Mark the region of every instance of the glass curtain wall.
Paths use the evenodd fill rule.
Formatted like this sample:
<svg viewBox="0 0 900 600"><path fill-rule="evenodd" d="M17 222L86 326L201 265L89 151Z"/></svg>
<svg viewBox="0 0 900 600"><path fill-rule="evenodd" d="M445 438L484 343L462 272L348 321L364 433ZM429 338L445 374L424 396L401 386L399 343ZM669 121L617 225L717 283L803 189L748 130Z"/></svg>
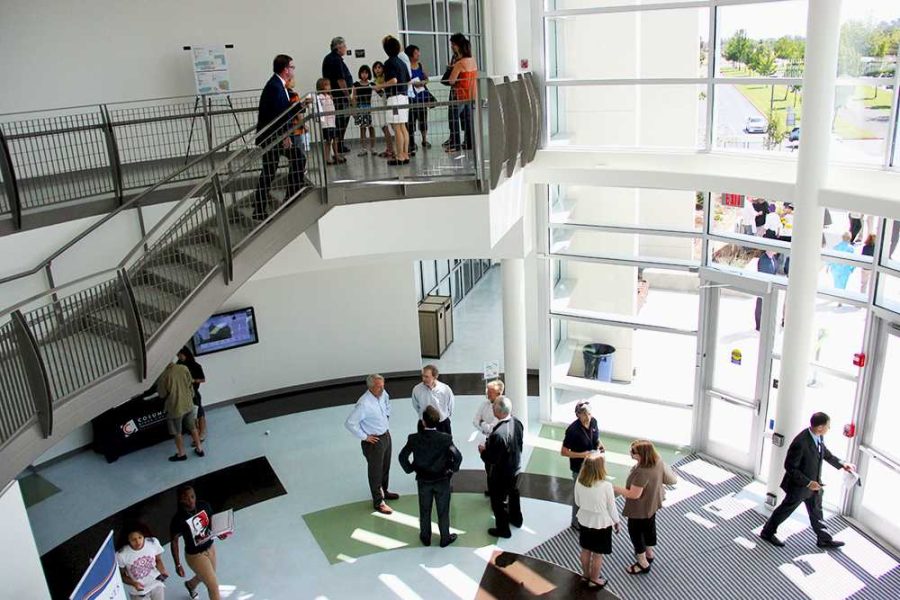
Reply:
<svg viewBox="0 0 900 600"><path fill-rule="evenodd" d="M784 299L790 265L791 206L780 199L748 197L731 193L564 185L550 186L546 214L547 288L549 312L550 419L567 422L577 401L591 398L608 431L675 444L688 444L696 439L694 411L704 396L698 382L704 324L718 318L718 331L732 343L753 330L753 301L741 303L740 293L729 289L717 306L718 315L705 314L704 281L697 273L708 270L763 282L772 288L771 341L760 347L760 357L745 353L742 371L755 373L756 359L771 361L771 381L761 405L770 420L775 414L785 318ZM874 322L888 314L900 322L900 221L865 216L855 241L847 241L854 222L846 209L829 208L823 224L819 292L816 308L816 343L804 411L824 410L832 416L837 434L845 424L854 423L867 408L864 374L853 362L855 353L866 352L877 361L886 355L872 347ZM595 367L591 344L604 344L615 349L609 371L601 374ZM829 445L836 454L850 460L855 454L854 439L835 435ZM826 504L839 509L846 500L837 479L826 494ZM768 472L768 444L764 445L755 473L763 478ZM775 269L762 269L760 256L769 253ZM770 218L757 225L757 211Z"/></svg>
<svg viewBox="0 0 900 600"><path fill-rule="evenodd" d="M420 304L426 296L435 295L449 296L453 298L453 305L458 304L488 272L492 265L491 259L442 259L436 260L415 261L414 266L414 274L416 282L417 299Z"/></svg>
<svg viewBox="0 0 900 600"><path fill-rule="evenodd" d="M549 142L553 144L615 148L671 148L793 154L801 143L807 0L666 0L547 0L544 11L545 51ZM897 56L900 43L900 4L893 0L856 0L844 3L831 152L834 162L900 167L897 97Z"/></svg>
<svg viewBox="0 0 900 600"><path fill-rule="evenodd" d="M449 37L455 33L463 33L472 43L473 55L480 66L484 65L483 54L482 21L482 0L400 0L400 28L401 40L404 46L412 44L420 48L422 62L430 78L440 78L450 61L450 52Z"/></svg>

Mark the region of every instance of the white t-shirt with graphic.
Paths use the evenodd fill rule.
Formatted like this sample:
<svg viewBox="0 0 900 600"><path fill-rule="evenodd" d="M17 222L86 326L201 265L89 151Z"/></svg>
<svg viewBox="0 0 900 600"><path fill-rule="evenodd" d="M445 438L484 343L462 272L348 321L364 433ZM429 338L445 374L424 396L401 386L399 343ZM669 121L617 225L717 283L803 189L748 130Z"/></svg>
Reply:
<svg viewBox="0 0 900 600"><path fill-rule="evenodd" d="M156 538L146 537L143 546L140 550L133 550L130 545L126 545L116 553L118 567L125 569L128 576L142 584L144 589L140 591L126 585L130 594L145 595L157 587L164 586L163 582L156 579L160 574L156 567L156 557L163 554L163 548Z"/></svg>

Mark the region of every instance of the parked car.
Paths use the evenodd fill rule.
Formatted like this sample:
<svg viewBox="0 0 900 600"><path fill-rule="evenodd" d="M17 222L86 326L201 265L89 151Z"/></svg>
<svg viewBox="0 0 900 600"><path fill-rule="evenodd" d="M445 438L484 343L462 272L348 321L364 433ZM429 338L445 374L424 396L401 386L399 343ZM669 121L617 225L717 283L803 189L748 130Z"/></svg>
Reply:
<svg viewBox="0 0 900 600"><path fill-rule="evenodd" d="M800 127L798 126L790 130L788 137L788 142L799 143L800 137Z"/></svg>
<svg viewBox="0 0 900 600"><path fill-rule="evenodd" d="M765 133L768 125L766 119L761 116L751 116L746 119L744 131L747 133Z"/></svg>

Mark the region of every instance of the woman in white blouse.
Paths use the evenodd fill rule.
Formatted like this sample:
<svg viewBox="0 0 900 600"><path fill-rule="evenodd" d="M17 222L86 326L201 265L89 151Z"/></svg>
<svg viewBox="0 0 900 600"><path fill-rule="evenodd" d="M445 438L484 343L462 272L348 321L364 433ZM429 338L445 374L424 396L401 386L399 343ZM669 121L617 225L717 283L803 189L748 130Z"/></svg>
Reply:
<svg viewBox="0 0 900 600"><path fill-rule="evenodd" d="M473 419L473 426L475 427L477 434L475 438L476 445L483 445L488 437L499 420L493 415L493 405L503 394L505 388L504 383L500 380L495 380L490 382L486 386L486 399L479 407ZM484 492L485 496L489 496L489 489ZM486 472L490 466L485 465Z"/></svg>
<svg viewBox="0 0 900 600"><path fill-rule="evenodd" d="M579 540L582 549L580 555L584 578L588 580L588 587L598 589L605 587L609 580L600 578L603 556L612 553L612 531L619 532L619 521L612 484L606 480L607 475L604 456L598 452L585 459L583 463L574 489L575 503L579 507L577 518L580 525Z"/></svg>

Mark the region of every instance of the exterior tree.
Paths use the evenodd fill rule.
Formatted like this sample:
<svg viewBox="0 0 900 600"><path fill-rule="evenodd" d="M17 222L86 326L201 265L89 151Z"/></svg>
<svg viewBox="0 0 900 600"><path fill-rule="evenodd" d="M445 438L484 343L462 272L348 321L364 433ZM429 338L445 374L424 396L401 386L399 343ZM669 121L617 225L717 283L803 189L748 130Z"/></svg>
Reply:
<svg viewBox="0 0 900 600"><path fill-rule="evenodd" d="M725 42L723 48L723 56L733 64L740 62L746 64L751 56L752 46L752 42L747 36L745 30L742 29L737 31L734 35Z"/></svg>

